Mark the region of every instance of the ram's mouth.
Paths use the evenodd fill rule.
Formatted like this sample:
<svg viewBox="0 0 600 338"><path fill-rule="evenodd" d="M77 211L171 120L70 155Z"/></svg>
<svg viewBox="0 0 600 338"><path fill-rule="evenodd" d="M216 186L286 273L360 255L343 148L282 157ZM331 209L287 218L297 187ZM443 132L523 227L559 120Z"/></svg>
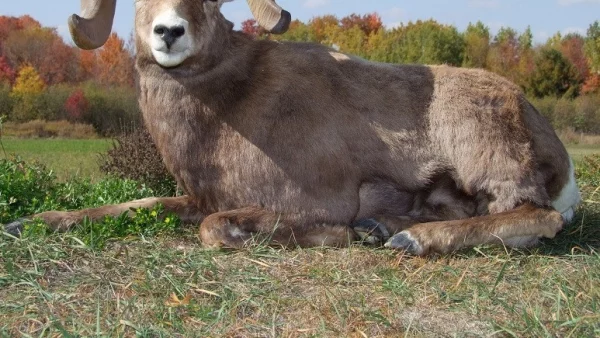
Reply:
<svg viewBox="0 0 600 338"><path fill-rule="evenodd" d="M191 54L187 49L186 51L160 50L152 49L152 53L155 60L160 66L167 68L174 68L182 64Z"/></svg>

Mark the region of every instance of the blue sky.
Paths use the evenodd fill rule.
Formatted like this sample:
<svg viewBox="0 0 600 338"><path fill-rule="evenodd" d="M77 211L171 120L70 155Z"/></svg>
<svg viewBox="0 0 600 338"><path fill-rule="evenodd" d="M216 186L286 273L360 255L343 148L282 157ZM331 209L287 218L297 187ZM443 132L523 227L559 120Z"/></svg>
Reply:
<svg viewBox="0 0 600 338"><path fill-rule="evenodd" d="M470 22L482 21L495 32L502 26L509 26L520 32L530 25L536 42L542 42L557 32L565 33L576 32L584 34L590 24L596 20L600 20L600 0L422 0L418 1L380 0L279 0L278 3L291 12L294 17L306 22L313 16L327 14L334 14L340 17L353 13L361 14L375 12L381 15L385 25L389 27L421 19L434 19L442 23L455 25L462 32ZM57 27L58 31L69 41L66 20L69 15L79 10L79 0L2 0L0 7L0 15L18 16L28 14L40 21L43 25ZM114 29L121 36L127 39L132 31L133 25L133 0L119 0L117 6ZM241 21L251 17L245 1L237 0L223 5L223 14L239 28Z"/></svg>

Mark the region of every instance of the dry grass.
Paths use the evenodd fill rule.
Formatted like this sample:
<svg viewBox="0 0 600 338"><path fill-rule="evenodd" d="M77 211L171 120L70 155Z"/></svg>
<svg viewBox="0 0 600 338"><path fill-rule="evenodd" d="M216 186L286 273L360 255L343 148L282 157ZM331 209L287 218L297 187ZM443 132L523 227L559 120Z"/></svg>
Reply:
<svg viewBox="0 0 600 338"><path fill-rule="evenodd" d="M52 121L34 120L24 123L4 122L2 130L2 135L6 137L29 138L46 138L53 137L77 139L91 139L99 137L91 125L78 123L73 123L66 121Z"/></svg>
<svg viewBox="0 0 600 338"><path fill-rule="evenodd" d="M131 237L112 241L102 250L87 246L73 233L32 236L19 240L0 233L0 337L7 336L242 337L584 337L600 336L600 189L594 167L580 165L578 174L585 197L576 219L555 238L532 250L524 251L484 246L449 255L417 258L388 250L357 246L344 249L325 248L285 250L255 244L238 251L213 251L203 249L196 239L196 228L183 228L177 235L152 238Z"/></svg>
<svg viewBox="0 0 600 338"><path fill-rule="evenodd" d="M241 251L212 251L202 249L195 239L195 229L185 229L175 237L164 237L148 240L134 238L114 242L102 251L91 250L70 234L56 234L45 237L16 240L3 236L0 243L0 335L58 336L68 333L83 336L312 337L317 336L340 337L423 337L544 336L579 337L600 335L600 211L588 193L577 220L555 239L532 251L512 251L496 247L481 247L452 255L423 258L408 257L401 253L358 246L345 249L318 249L282 250L255 245Z"/></svg>
<svg viewBox="0 0 600 338"><path fill-rule="evenodd" d="M577 132L570 128L557 132L559 138L564 144L585 145L593 145L600 146L600 135L588 134Z"/></svg>

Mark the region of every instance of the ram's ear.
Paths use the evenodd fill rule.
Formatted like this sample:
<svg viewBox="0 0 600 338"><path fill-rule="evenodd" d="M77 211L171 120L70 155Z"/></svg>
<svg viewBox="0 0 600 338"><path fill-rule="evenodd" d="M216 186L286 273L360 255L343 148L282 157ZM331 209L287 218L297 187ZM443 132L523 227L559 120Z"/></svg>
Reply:
<svg viewBox="0 0 600 338"><path fill-rule="evenodd" d="M116 0L81 0L81 16L74 14L69 18L68 23L69 29L73 40L77 46L83 49L95 49L101 47L107 40L111 32L116 5Z"/></svg>
<svg viewBox="0 0 600 338"><path fill-rule="evenodd" d="M259 25L268 31L275 34L283 34L288 30L291 20L291 14L283 9L273 0L247 0L254 17Z"/></svg>

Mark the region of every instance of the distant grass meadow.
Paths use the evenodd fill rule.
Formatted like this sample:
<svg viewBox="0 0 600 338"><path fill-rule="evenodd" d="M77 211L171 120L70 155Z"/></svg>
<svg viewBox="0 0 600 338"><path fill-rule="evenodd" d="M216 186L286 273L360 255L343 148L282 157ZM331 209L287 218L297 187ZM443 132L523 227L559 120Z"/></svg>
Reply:
<svg viewBox="0 0 600 338"><path fill-rule="evenodd" d="M57 173L59 179L65 179L76 176L97 179L102 176L98 163L98 155L107 151L112 146L112 141L108 139L45 139L41 138L33 139L11 138L3 138L2 143L4 146L4 150L8 156L15 154L29 162L38 161ZM5 156L0 148L0 159Z"/></svg>
<svg viewBox="0 0 600 338"><path fill-rule="evenodd" d="M532 250L512 250L500 247L483 246L453 254L423 258L408 257L399 252L357 245L343 249L322 248L287 250L267 247L258 243L237 251L203 249L197 240L195 227L182 227L173 215L162 215L162 209L139 210L132 219L120 217L85 223L72 232L64 234L49 233L41 223L30 224L21 240L0 233L0 337L26 336L253 337L579 337L600 337L600 156L588 156L600 152L599 146L568 147L576 162L578 179L585 197L576 219L555 238ZM17 152L25 161L0 159L0 223L31 213L52 208L66 209L88 207L152 195L153 191L137 182L120 180L101 175L96 162L98 153L106 151L111 143L106 140L4 140L7 153ZM54 173L32 164L33 159L45 163Z"/></svg>

